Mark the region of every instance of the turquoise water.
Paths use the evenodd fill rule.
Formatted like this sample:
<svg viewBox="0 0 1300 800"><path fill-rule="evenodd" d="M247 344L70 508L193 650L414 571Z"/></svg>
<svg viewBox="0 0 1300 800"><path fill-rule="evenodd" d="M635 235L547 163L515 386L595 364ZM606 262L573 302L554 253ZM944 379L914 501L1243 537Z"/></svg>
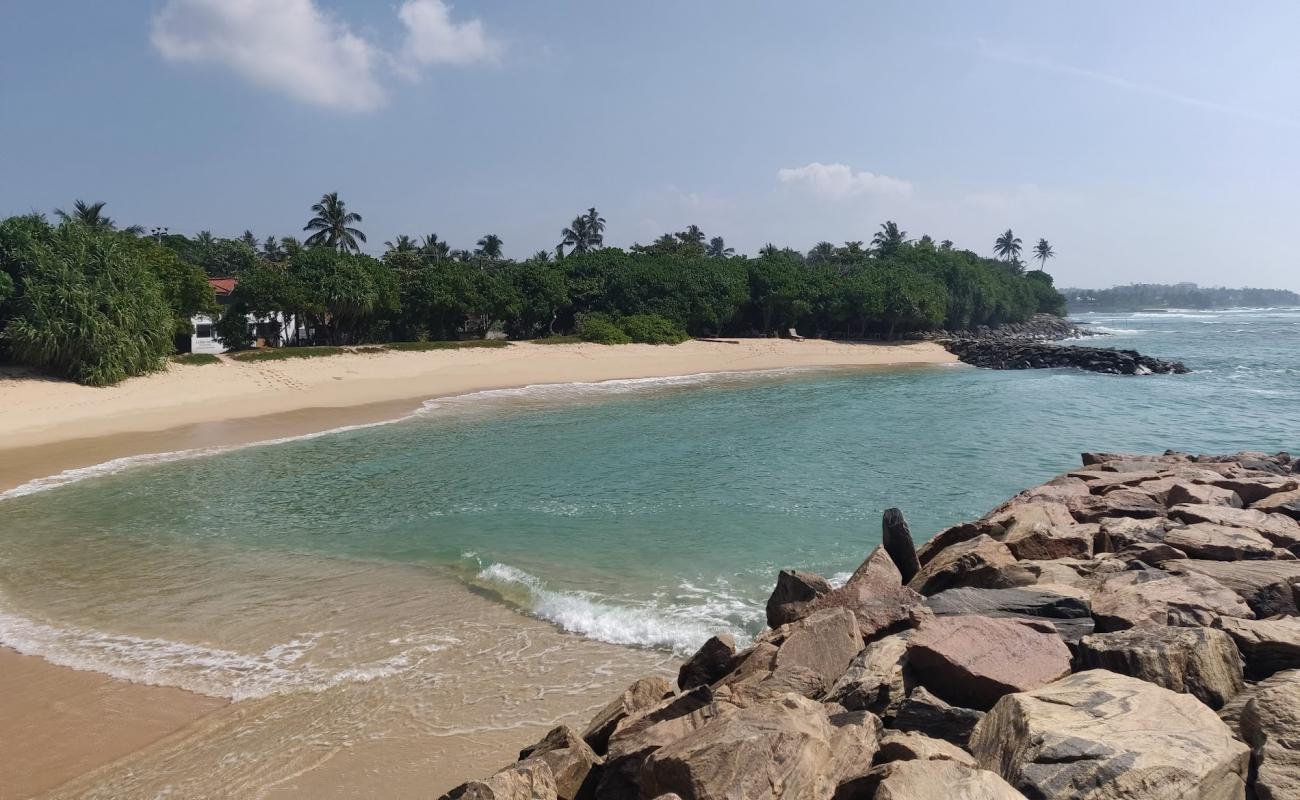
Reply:
<svg viewBox="0 0 1300 800"><path fill-rule="evenodd" d="M978 516L1017 491L1076 465L1082 450L1221 452L1248 449L1300 451L1300 310L1082 316L1080 320L1116 333L1101 343L1185 361L1195 372L1187 376L1113 377L1070 371L995 372L961 366L717 376L487 392L429 404L424 412L394 424L174 461L143 464L0 502L0 591L21 611L25 588L58 580L65 564L163 563L177 554L213 553L312 554L450 569L462 584L575 633L609 642L687 650L720 628L750 635L762 626L762 606L778 569L793 565L835 576L852 570L878 540L880 513L890 505L903 508L919 541L954 521Z"/></svg>

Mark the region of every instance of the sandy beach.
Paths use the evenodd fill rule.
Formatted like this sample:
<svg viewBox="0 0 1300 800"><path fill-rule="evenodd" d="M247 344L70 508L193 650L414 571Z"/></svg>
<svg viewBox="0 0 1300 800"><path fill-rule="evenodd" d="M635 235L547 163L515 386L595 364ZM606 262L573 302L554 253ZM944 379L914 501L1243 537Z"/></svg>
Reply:
<svg viewBox="0 0 1300 800"><path fill-rule="evenodd" d="M872 345L771 339L735 343L692 341L675 347L513 344L507 348L353 354L317 358L194 366L170 365L166 371L107 388L91 388L8 370L0 378L0 492L32 480L130 455L247 443L399 418L431 398L528 385L793 368L871 367L952 363L955 359L937 344ZM0 651L1 691L23 702L5 704L0 714L0 751L9 755L0 768L0 799L35 796L59 786L87 792L111 776L139 771L119 764L163 765L177 759L193 730L238 726L245 705L176 689L135 684ZM339 772L364 777L370 763L394 764L403 748L387 752L381 743L331 759L329 769L299 765L294 783L280 787L275 796L300 796L327 783L339 786ZM424 790L442 789L501 760L536 731L524 730L471 741L474 753L458 756L454 772L416 773Z"/></svg>

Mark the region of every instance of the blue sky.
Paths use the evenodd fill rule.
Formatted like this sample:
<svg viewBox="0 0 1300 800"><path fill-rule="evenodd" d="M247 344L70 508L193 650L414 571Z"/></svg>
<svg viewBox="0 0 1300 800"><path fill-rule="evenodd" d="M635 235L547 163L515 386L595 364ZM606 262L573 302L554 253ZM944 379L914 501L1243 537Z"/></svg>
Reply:
<svg viewBox="0 0 1300 800"><path fill-rule="evenodd" d="M746 253L769 241L805 249L820 240L869 239L880 222L894 218L912 237L926 233L987 254L997 233L1011 226L1029 245L1043 235L1060 254L1048 267L1065 286L1177 280L1300 288L1291 232L1300 213L1300 50L1294 47L1300 4L1179 2L669 2L336 0L6 0L0 36L0 214L52 209L81 199L106 201L118 221L196 232L297 235L320 194L336 190L363 218L372 253L396 234L437 233L461 247L495 231L514 257L553 246L567 220L594 203L608 220L607 243L625 245L694 223Z"/></svg>

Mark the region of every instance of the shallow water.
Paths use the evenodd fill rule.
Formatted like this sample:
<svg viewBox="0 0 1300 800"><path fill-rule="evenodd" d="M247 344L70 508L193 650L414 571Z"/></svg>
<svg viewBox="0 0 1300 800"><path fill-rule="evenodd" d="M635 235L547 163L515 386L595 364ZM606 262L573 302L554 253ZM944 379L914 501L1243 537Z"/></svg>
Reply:
<svg viewBox="0 0 1300 800"><path fill-rule="evenodd" d="M423 412L400 422L177 460L145 459L22 487L0 502L0 642L66 664L232 698L283 697L295 692L330 698L368 718L336 728L382 736L394 723L372 721L411 696L444 698L407 721L426 732L502 728L525 698L570 691L575 700L546 705L556 716L588 709L575 684L607 689L724 629L743 639L757 631L776 570L790 565L843 576L878 542L880 513L892 505L904 509L919 540L960 519L978 516L1012 493L1075 465L1081 450L1162 451L1300 450L1300 310L1085 315L1079 319L1115 333L1100 343L1186 361L1192 375L1130 378L1065 371L999 372L953 367L706 376L504 390L430 402ZM438 694L437 681L459 680L472 663L479 677L457 694ZM512 680L512 694L489 713L483 701ZM566 665L538 669L557 648L573 654ZM528 646L495 648L527 630Z"/></svg>

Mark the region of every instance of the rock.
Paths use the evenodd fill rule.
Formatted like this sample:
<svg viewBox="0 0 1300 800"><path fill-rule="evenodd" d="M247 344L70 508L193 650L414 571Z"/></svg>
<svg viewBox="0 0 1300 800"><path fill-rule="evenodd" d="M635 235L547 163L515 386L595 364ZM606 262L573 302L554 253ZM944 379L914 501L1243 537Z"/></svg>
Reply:
<svg viewBox="0 0 1300 800"><path fill-rule="evenodd" d="M1241 730L1253 753L1256 779L1254 787L1258 800L1293 800L1300 797L1300 671L1288 671L1274 676L1273 684L1260 690L1245 706L1240 719Z"/></svg>
<svg viewBox="0 0 1300 800"><path fill-rule="evenodd" d="M947 702L974 709L987 710L1004 694L1037 688L1070 673L1071 654L1050 622L978 616L943 616L926 621L909 641L908 663L921 684Z"/></svg>
<svg viewBox="0 0 1300 800"><path fill-rule="evenodd" d="M1095 549L1101 552L1117 552L1133 545L1150 543L1157 544L1163 542L1169 526L1169 520L1159 517L1140 519L1124 517L1105 517L1098 521L1099 533Z"/></svg>
<svg viewBox="0 0 1300 800"><path fill-rule="evenodd" d="M1300 489L1273 494L1251 504L1250 508L1268 513L1280 513L1293 519L1300 520Z"/></svg>
<svg viewBox="0 0 1300 800"><path fill-rule="evenodd" d="M900 573L901 582L905 584L919 571L920 565L913 540L905 518L901 510L897 508L890 508L885 511L882 517L882 546Z"/></svg>
<svg viewBox="0 0 1300 800"><path fill-rule="evenodd" d="M1130 489L1109 492L1101 496L1092 495L1085 497L1071 498L1066 501L1066 506L1077 521L1083 523L1099 522L1108 517L1152 518L1163 517L1166 511L1164 504L1145 493Z"/></svg>
<svg viewBox="0 0 1300 800"><path fill-rule="evenodd" d="M1197 523L1192 525L1172 530L1167 534L1164 544L1182 551L1193 558L1226 561L1272 558L1273 544L1261 535L1251 530L1207 523Z"/></svg>
<svg viewBox="0 0 1300 800"><path fill-rule="evenodd" d="M1176 548L1164 543L1135 543L1115 553L1115 557L1131 566L1134 561L1150 567L1160 566L1163 562L1188 558L1188 554Z"/></svg>
<svg viewBox="0 0 1300 800"><path fill-rule="evenodd" d="M874 800L922 800L950 798L957 800L1025 800L1024 796L993 772L976 768L951 760L905 760L891 762L876 768L856 785L836 795L836 800L854 800L870 798Z"/></svg>
<svg viewBox="0 0 1300 800"><path fill-rule="evenodd" d="M971 738L971 751L983 767L995 771L1030 798L1086 798L1090 800L1220 800L1244 798L1249 752L1208 707L1189 695L1176 693L1148 682L1102 670L1088 670L1028 692L1006 695L979 724Z"/></svg>
<svg viewBox="0 0 1300 800"><path fill-rule="evenodd" d="M1080 669L1103 669L1148 681L1176 692L1191 694L1213 709L1218 709L1244 688L1242 660L1232 639L1222 631L1205 628L1169 627L1147 627L1083 637L1077 652L1077 660Z"/></svg>
<svg viewBox="0 0 1300 800"><path fill-rule="evenodd" d="M1248 605L1234 592L1210 578L1194 573L1175 575L1158 570L1126 571L1107 576L1093 596L1092 609L1098 632L1108 632L1149 625L1192 626L1208 626L1219 616L1250 618L1254 616Z"/></svg>
<svg viewBox="0 0 1300 800"><path fill-rule="evenodd" d="M736 650L734 638L727 634L720 634L712 637L689 659L679 668L678 681L679 689L688 690L701 685L711 684L728 674L734 668L736 657Z"/></svg>
<svg viewBox="0 0 1300 800"><path fill-rule="evenodd" d="M639 771L640 797L649 798L666 793L675 793L686 800L759 800L763 798L829 798L837 786L832 771L834 729L820 706L802 697L788 694L772 702L732 712L651 753Z"/></svg>
<svg viewBox="0 0 1300 800"><path fill-rule="evenodd" d="M1210 578L1231 589L1250 606L1256 617L1263 618L1278 615L1297 615L1297 601L1300 597L1300 563L1269 561L1227 562L1190 559L1164 563L1163 568L1174 574L1199 574Z"/></svg>
<svg viewBox="0 0 1300 800"><path fill-rule="evenodd" d="M656 676L639 679L620 695L608 704L592 719L581 736L594 752L601 755L605 754L610 736L621 721L627 717L659 704L673 693L672 687L665 679Z"/></svg>
<svg viewBox="0 0 1300 800"><path fill-rule="evenodd" d="M865 711L852 711L828 716L834 729L831 742L832 756L830 771L837 786L853 781L866 775L870 770L879 747L883 729L882 721L872 713Z"/></svg>
<svg viewBox="0 0 1300 800"><path fill-rule="evenodd" d="M1271 514L1255 509L1241 509L1219 506L1193 505L1180 505L1170 509L1170 516L1188 523L1204 522L1252 530L1266 538L1276 546L1290 549L1300 547L1300 522L1282 514Z"/></svg>
<svg viewBox="0 0 1300 800"><path fill-rule="evenodd" d="M805 606L806 613L828 608L843 608L852 612L857 620L861 636L866 640L910 625L913 611L923 605L924 600L918 593L902 585L901 574L883 547L876 547L843 586L817 598Z"/></svg>
<svg viewBox="0 0 1300 800"><path fill-rule="evenodd" d="M552 775L556 794L559 800L574 800L578 797L592 769L604 761L569 726L560 726L551 730L540 742L520 752L518 760L539 759L547 764Z"/></svg>
<svg viewBox="0 0 1300 800"><path fill-rule="evenodd" d="M1017 559L1051 560L1061 558L1091 558L1098 526L1072 523L1065 526L1051 526L1024 523L1013 526L1002 539Z"/></svg>
<svg viewBox="0 0 1300 800"><path fill-rule="evenodd" d="M994 588L1004 579L999 570L1015 563L1016 559L1006 545L995 541L986 535L981 535L973 539L950 546L934 555L908 584L910 588L925 595L931 595L947 589L963 586Z"/></svg>
<svg viewBox="0 0 1300 800"><path fill-rule="evenodd" d="M706 685L667 699L655 706L623 719L609 739L608 752L595 792L595 800L617 800L637 795L637 774L646 758L658 749L681 739L690 733L737 710L735 705L715 698L714 692Z"/></svg>
<svg viewBox="0 0 1300 800"><path fill-rule="evenodd" d="M886 637L869 644L857 655L827 693L829 699L842 705L849 710L867 710L877 714L893 715L911 687L911 678L905 672L907 644L911 632Z"/></svg>
<svg viewBox="0 0 1300 800"><path fill-rule="evenodd" d="M1090 494L1087 482L1082 478L1069 475L1061 475L1041 485L1022 492L1020 496L1026 499L1040 499L1062 501L1067 497L1076 496L1084 496Z"/></svg>
<svg viewBox="0 0 1300 800"><path fill-rule="evenodd" d="M1083 636L1093 632L1094 625L1089 604L1084 598L1036 588L988 589L964 587L941 592L928 598L927 604L936 616L977 615L989 617L1025 619L1045 619L1053 624L1062 638L1069 642L1076 642Z"/></svg>
<svg viewBox="0 0 1300 800"><path fill-rule="evenodd" d="M516 764L500 771L483 781L471 781L453 789L443 796L442 800L558 800L556 785L549 766L539 759Z"/></svg>
<svg viewBox="0 0 1300 800"><path fill-rule="evenodd" d="M1170 506L1185 504L1201 504L1225 506L1240 508L1243 504L1241 498L1233 491L1216 486L1183 482L1175 484L1167 493L1166 503Z"/></svg>
<svg viewBox="0 0 1300 800"><path fill-rule="evenodd" d="M973 756L955 745L941 739L932 738L918 733L891 730L884 734L874 760L877 765L897 761L916 760L920 761L941 760L951 761L973 768L979 767Z"/></svg>
<svg viewBox="0 0 1300 800"><path fill-rule="evenodd" d="M990 369L1071 368L1118 375L1182 374L1189 371L1181 362L1161 360L1142 355L1134 351L1028 342L980 339L944 339L942 344L961 361L978 367Z"/></svg>
<svg viewBox="0 0 1300 800"><path fill-rule="evenodd" d="M1245 662L1245 674L1253 680L1260 680L1282 670L1300 669L1300 619L1295 616L1262 620L1223 618L1215 621L1215 627L1223 630L1233 639Z"/></svg>
<svg viewBox="0 0 1300 800"><path fill-rule="evenodd" d="M768 626L774 629L805 616L804 609L813 600L832 591L832 587L826 579L816 574L794 570L783 570L779 573L776 586L767 603L766 612Z"/></svg>
<svg viewBox="0 0 1300 800"><path fill-rule="evenodd" d="M977 710L953 706L921 687L917 687L900 705L890 724L895 730L916 732L935 738L943 739L959 746L965 746L978 722L983 718L984 713Z"/></svg>
<svg viewBox="0 0 1300 800"><path fill-rule="evenodd" d="M1300 482L1291 477L1277 476L1223 476L1207 481L1218 487L1233 491L1247 504L1256 502L1278 493L1300 490Z"/></svg>
<svg viewBox="0 0 1300 800"><path fill-rule="evenodd" d="M780 632L782 640L778 647L773 664L773 673L777 674L794 669L807 669L822 681L822 690L829 688L845 671L854 657L862 648L862 641L854 613L841 608L819 610L806 618L782 627Z"/></svg>
<svg viewBox="0 0 1300 800"><path fill-rule="evenodd" d="M1132 488L1144 483L1170 477L1165 465L1140 462L1128 462L1128 468L1117 471L1099 471L1086 469L1072 472L1067 474L1085 481L1090 494L1100 495L1119 488Z"/></svg>

